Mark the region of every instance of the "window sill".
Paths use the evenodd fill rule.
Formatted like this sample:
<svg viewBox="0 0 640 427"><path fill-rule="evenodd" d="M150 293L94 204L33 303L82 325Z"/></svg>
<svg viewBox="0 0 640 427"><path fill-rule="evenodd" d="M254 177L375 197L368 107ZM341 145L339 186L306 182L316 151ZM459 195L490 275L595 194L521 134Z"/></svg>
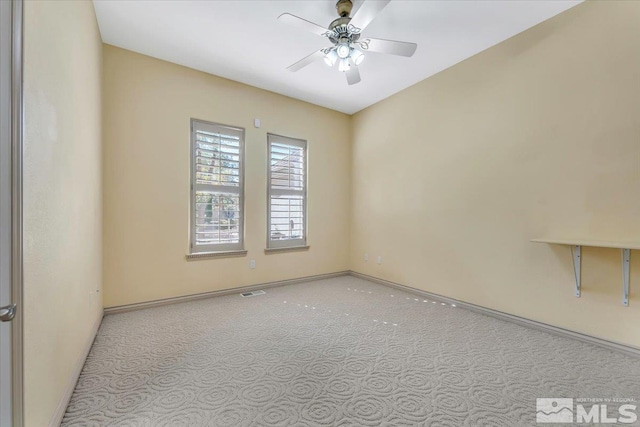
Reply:
<svg viewBox="0 0 640 427"><path fill-rule="evenodd" d="M186 259L189 260L207 259L214 258L242 257L247 255L248 250L234 250L230 251L203 252L194 253L190 254L186 254Z"/></svg>
<svg viewBox="0 0 640 427"><path fill-rule="evenodd" d="M306 245L304 246L293 246L289 247L273 248L268 248L264 249L264 253L268 255L271 254L289 252L306 251L310 249L310 246Z"/></svg>

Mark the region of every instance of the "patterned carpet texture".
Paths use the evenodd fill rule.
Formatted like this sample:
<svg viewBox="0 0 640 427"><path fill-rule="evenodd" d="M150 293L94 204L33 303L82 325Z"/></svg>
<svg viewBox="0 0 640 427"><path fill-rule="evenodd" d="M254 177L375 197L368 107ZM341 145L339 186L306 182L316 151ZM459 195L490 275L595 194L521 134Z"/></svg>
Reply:
<svg viewBox="0 0 640 427"><path fill-rule="evenodd" d="M105 316L63 420L62 426L210 427L274 426L486 426L499 427L536 426L536 397L640 398L640 359L485 316L348 276L268 289L265 295L244 298L237 294Z"/></svg>

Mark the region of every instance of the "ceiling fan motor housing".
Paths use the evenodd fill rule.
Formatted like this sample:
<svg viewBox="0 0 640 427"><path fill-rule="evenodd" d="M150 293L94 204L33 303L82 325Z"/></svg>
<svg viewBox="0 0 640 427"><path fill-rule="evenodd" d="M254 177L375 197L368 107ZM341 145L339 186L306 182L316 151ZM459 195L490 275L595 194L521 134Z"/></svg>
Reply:
<svg viewBox="0 0 640 427"><path fill-rule="evenodd" d="M353 4L351 0L338 0L336 4L336 9L340 17L331 22L329 26L330 33L328 37L334 44L341 43L352 43L358 40L360 36L359 32L353 26L349 26L351 19L350 14L352 10Z"/></svg>
<svg viewBox="0 0 640 427"><path fill-rule="evenodd" d="M351 18L347 16L348 17L341 17L334 20L329 26L330 34L326 35L334 44L338 43L342 41L347 41L350 43L357 41L360 37L359 32L354 32L354 27L349 25Z"/></svg>

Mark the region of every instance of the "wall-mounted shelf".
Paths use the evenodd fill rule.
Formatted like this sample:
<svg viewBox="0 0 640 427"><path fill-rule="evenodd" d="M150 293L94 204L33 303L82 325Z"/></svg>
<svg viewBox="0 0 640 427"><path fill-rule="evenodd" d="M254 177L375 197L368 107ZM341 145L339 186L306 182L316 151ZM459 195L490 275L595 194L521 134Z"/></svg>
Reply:
<svg viewBox="0 0 640 427"><path fill-rule="evenodd" d="M595 247L612 248L621 249L622 255L623 284L622 301L624 306L629 306L629 276L630 250L640 250L640 241L610 241L586 239L572 239L540 238L530 240L533 242L552 244L565 245L569 246L571 250L575 277L575 293L576 297L581 297L581 250L582 246Z"/></svg>

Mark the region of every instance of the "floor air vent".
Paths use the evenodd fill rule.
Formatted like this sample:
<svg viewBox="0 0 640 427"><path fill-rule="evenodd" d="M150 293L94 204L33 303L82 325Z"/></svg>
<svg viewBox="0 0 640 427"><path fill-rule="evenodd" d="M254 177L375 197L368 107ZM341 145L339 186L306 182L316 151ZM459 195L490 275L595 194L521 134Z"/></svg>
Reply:
<svg viewBox="0 0 640 427"><path fill-rule="evenodd" d="M265 291L259 290L258 291L254 291L242 293L240 295L243 297L251 297L265 294Z"/></svg>

